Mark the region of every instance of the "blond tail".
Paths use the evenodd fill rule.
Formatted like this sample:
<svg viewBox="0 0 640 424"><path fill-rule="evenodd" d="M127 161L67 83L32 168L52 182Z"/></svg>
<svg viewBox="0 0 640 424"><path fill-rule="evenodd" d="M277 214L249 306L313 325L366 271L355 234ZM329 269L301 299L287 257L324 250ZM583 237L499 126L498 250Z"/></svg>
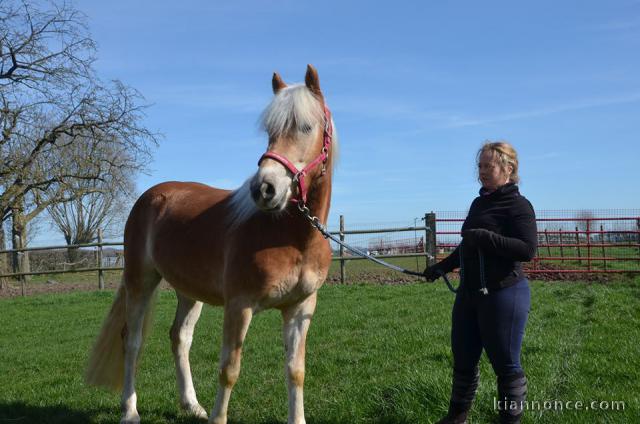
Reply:
<svg viewBox="0 0 640 424"><path fill-rule="evenodd" d="M85 380L87 384L109 388L114 390L118 390L122 389L124 369L124 352L123 335L126 323L126 295L124 286L122 283L117 291L114 301L108 314L104 321L99 335L93 347L85 374Z"/></svg>
<svg viewBox="0 0 640 424"><path fill-rule="evenodd" d="M99 335L93 347L85 374L85 382L90 385L101 386L118 391L122 389L124 376L124 338L126 334L126 290L123 282L118 289L110 310L104 321ZM142 335L142 342L145 339L152 322L154 304L157 298L158 290L154 290L147 305L147 310L144 316Z"/></svg>

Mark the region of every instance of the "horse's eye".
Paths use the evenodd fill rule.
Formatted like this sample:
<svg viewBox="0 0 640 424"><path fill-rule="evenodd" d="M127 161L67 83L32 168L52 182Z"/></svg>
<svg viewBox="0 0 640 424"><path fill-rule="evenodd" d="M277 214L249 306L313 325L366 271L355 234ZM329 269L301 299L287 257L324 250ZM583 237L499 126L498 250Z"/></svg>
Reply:
<svg viewBox="0 0 640 424"><path fill-rule="evenodd" d="M312 128L309 124L303 124L298 128L300 132L305 133L303 134L308 134L311 132Z"/></svg>

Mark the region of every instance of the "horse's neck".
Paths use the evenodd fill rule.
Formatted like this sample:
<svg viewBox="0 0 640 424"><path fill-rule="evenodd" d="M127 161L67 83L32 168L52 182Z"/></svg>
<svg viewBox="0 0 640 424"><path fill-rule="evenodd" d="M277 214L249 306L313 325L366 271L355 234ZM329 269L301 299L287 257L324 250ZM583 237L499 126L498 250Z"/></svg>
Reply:
<svg viewBox="0 0 640 424"><path fill-rule="evenodd" d="M330 208L331 196L332 170L328 165L325 175L316 180L310 190L307 197L307 202L312 216L317 216L322 223L326 225Z"/></svg>

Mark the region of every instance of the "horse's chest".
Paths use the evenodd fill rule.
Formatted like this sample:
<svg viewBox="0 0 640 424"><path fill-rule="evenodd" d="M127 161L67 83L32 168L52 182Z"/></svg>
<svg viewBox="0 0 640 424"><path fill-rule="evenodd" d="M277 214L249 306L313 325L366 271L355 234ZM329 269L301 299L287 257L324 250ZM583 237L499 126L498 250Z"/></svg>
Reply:
<svg viewBox="0 0 640 424"><path fill-rule="evenodd" d="M270 307L277 306L299 302L318 290L323 283L326 277L326 272L311 268L304 268L294 267L290 272L273 281L269 285L266 295L262 302L264 307Z"/></svg>

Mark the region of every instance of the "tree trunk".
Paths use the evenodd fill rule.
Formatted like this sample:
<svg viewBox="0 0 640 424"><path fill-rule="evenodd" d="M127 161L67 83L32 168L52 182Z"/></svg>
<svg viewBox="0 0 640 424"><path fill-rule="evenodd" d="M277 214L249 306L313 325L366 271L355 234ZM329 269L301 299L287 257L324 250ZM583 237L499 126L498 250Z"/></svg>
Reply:
<svg viewBox="0 0 640 424"><path fill-rule="evenodd" d="M8 267L8 254L2 253L0 256L0 274L7 274L9 270ZM3 222L0 222L0 250L6 250L5 234ZM0 290L2 290L6 287L8 282L6 278L0 277Z"/></svg>
<svg viewBox="0 0 640 424"><path fill-rule="evenodd" d="M15 207L11 209L12 221L12 235L13 249L22 249L27 247L27 223L24 214L24 205L22 200ZM13 272L30 272L30 264L28 252L14 252L12 262Z"/></svg>
<svg viewBox="0 0 640 424"><path fill-rule="evenodd" d="M67 248L67 260L70 265L71 269L72 269L76 268L78 264L77 263L79 259L79 249L77 248Z"/></svg>

